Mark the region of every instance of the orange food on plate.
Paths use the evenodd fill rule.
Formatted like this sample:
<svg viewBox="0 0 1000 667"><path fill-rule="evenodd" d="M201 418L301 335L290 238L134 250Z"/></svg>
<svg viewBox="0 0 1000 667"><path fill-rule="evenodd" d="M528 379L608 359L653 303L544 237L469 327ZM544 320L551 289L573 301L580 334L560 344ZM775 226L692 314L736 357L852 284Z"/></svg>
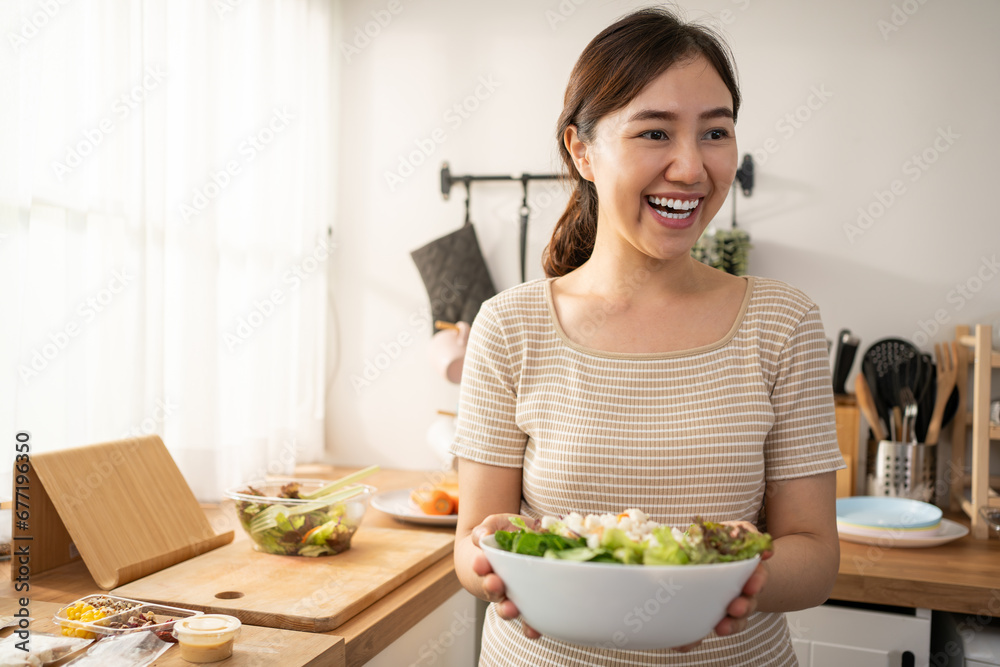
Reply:
<svg viewBox="0 0 1000 667"><path fill-rule="evenodd" d="M413 490L410 496L412 501L425 513L431 515L452 515L458 512L458 487L456 483L443 483L427 487L421 487Z"/></svg>

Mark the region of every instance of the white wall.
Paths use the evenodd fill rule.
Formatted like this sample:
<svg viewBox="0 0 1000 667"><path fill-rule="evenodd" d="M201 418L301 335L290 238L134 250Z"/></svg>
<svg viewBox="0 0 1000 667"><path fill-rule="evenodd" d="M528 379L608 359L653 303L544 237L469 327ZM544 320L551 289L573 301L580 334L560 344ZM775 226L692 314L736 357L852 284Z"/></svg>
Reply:
<svg viewBox="0 0 1000 667"><path fill-rule="evenodd" d="M725 30L736 54L745 100L737 128L741 150L757 157L757 186L752 196L738 201L739 222L753 237L750 273L783 279L805 290L820 305L829 337L848 327L863 339L862 350L881 337L902 336L927 349L950 336L956 323L990 322L1000 330L1000 286L994 193L1000 189L1000 142L997 131L1000 5L993 0L851 0L817 3L794 0L692 0L682 4L687 17L706 19ZM557 170L553 131L569 71L583 47L600 29L641 2L593 0L478 2L455 0L355 0L343 3L342 112L340 123L338 249L331 271L336 325L331 341L328 457L341 464L378 463L411 469L438 465L425 437L438 409L454 409L459 389L432 373L424 352L431 333L427 297L409 252L459 226L464 218L461 187L445 202L439 190L439 166L447 159L454 173L499 174ZM494 280L500 289L517 284L517 184L473 185L472 216ZM542 276L538 258L566 196L552 184L533 184L529 279ZM385 176L434 137L444 138L401 184L390 187ZM459 123L454 104L478 107ZM858 224L859 208L871 210L872 219ZM924 153L931 163L921 169L913 159ZM728 226L731 209L725 207L718 221ZM936 318L945 324L926 336ZM359 38L366 25L373 38Z"/></svg>

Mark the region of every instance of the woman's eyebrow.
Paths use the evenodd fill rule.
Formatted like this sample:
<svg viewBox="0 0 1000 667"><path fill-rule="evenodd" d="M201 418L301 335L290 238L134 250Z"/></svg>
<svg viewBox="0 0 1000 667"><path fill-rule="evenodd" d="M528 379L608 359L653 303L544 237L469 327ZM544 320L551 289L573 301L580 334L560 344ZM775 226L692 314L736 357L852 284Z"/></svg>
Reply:
<svg viewBox="0 0 1000 667"><path fill-rule="evenodd" d="M629 123L652 120L669 121L676 121L679 117L677 113L671 111L651 109L642 109L631 115L626 122ZM720 118L727 118L731 120L735 117L731 108L722 106L713 108L705 111L699 114L699 119L706 120Z"/></svg>

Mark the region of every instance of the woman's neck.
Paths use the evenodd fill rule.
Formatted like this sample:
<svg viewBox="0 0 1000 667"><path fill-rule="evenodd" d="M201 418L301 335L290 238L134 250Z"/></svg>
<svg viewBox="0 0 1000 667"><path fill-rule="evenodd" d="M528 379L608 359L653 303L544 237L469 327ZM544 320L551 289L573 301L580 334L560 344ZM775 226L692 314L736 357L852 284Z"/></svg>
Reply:
<svg viewBox="0 0 1000 667"><path fill-rule="evenodd" d="M708 268L689 255L668 259L656 259L634 250L605 248L597 246L586 263L565 277L571 280L564 280L570 291L600 296L610 300L625 302L641 302L651 299L660 300L664 298L685 296L704 289L710 278L703 270Z"/></svg>

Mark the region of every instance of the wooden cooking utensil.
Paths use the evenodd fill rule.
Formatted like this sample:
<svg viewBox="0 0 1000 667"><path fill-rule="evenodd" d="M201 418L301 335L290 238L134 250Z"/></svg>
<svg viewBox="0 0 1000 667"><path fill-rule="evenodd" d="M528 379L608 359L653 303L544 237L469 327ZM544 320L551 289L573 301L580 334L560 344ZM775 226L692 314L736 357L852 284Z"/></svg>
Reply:
<svg viewBox="0 0 1000 667"><path fill-rule="evenodd" d="M859 406L877 441L885 440L886 436L881 425L871 392L867 382L863 374L859 373L856 377L855 382L855 393Z"/></svg>
<svg viewBox="0 0 1000 667"><path fill-rule="evenodd" d="M937 444L945 408L956 382L958 349L956 342L952 342L944 345L940 344L935 344L936 374L936 389L935 404L925 439L926 444Z"/></svg>

